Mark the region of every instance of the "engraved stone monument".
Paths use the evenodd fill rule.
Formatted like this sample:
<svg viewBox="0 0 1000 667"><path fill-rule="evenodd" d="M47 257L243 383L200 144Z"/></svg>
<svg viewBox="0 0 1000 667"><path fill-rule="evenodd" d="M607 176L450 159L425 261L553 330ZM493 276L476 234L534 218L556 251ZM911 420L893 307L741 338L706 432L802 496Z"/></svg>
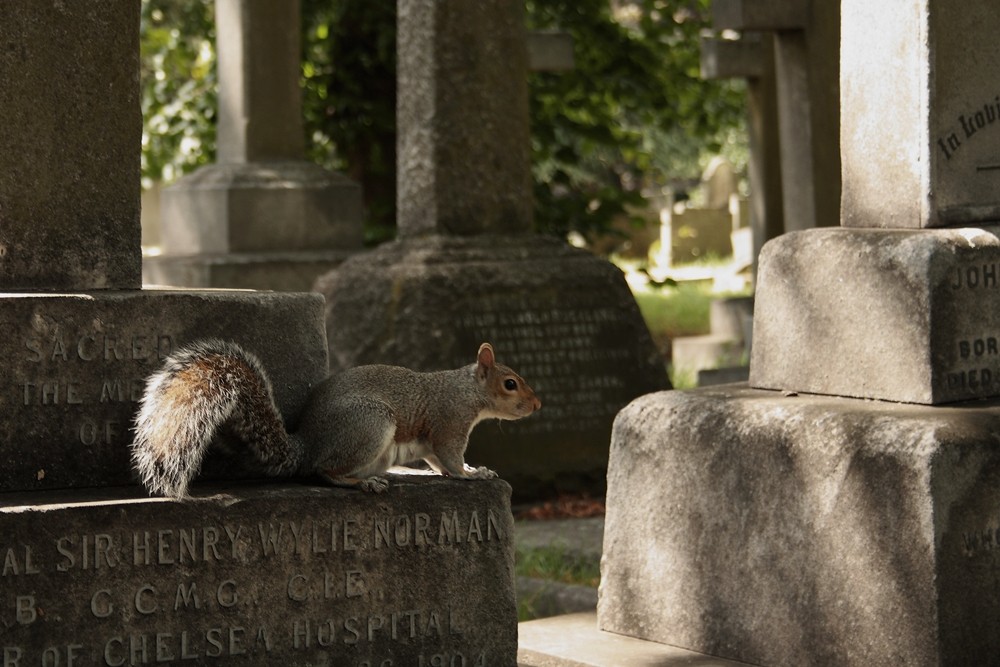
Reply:
<svg viewBox="0 0 1000 667"><path fill-rule="evenodd" d="M343 175L326 170L305 160L300 80L300 0L220 0L215 3L219 78L218 162L199 169L163 191L161 217L163 254L147 257L144 268L147 282L182 286L299 290L308 290L317 276L337 265L362 245L362 202L360 186Z"/></svg>
<svg viewBox="0 0 1000 667"><path fill-rule="evenodd" d="M996 586L1000 560L1000 450L996 449L1000 404L997 391L997 227L978 224L995 218L995 189L987 186L991 153L1000 147L984 106L1000 87L993 37L1000 28L1000 14L951 0L842 1L843 228L793 232L769 243L761 256L750 385L653 394L633 402L616 419L612 445L599 624L608 630L760 665L994 665L1000 648L1000 598Z"/></svg>
<svg viewBox="0 0 1000 667"><path fill-rule="evenodd" d="M327 355L321 298L315 294L142 290L139 283L139 155L141 122L138 99L139 2L135 0L77 0L59 3L13 0L0 4L0 254L0 361L4 379L0 397L0 653L2 665L123 665L180 663L222 665L514 665L516 648L510 487L500 479L467 484L432 476L401 477L380 497L298 481L278 482L219 481L237 473L239 453L215 469L217 481L193 487L193 498L181 502L147 496L132 481L128 458L131 422L144 378L177 346L207 335L233 339L259 355L272 376L277 402L290 426L311 387L326 375Z"/></svg>
<svg viewBox="0 0 1000 667"><path fill-rule="evenodd" d="M399 239L351 259L316 283L327 298L328 337L333 371L361 363L387 362L427 369L467 364L481 341L494 342L500 360L518 370L540 394L546 407L530 420L496 426L486 423L473 432L468 458L496 469L522 495L553 487L602 489L611 423L617 411L638 394L668 386L663 366L620 271L612 265L558 241L533 234L527 99L527 55L523 3L482 3L472 0L405 0L399 3L399 85L398 89Z"/></svg>

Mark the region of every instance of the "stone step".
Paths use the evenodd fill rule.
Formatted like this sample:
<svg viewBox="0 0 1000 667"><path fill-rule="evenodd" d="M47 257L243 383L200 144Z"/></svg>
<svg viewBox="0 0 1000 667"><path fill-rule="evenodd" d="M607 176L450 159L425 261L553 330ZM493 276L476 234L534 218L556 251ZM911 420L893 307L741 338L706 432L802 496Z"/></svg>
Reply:
<svg viewBox="0 0 1000 667"><path fill-rule="evenodd" d="M595 612L584 612L525 622L518 625L519 643L517 658L517 667L620 667L624 665L631 667L657 667L686 665L701 667L737 667L747 664L706 655L671 646L599 630Z"/></svg>

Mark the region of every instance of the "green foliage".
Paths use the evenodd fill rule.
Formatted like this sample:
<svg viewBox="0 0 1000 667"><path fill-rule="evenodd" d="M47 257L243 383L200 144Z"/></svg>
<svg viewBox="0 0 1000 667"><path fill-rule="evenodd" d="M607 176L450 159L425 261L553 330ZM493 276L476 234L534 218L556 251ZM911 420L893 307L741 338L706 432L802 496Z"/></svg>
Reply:
<svg viewBox="0 0 1000 667"><path fill-rule="evenodd" d="M214 43L214 3L210 0L143 0L141 11L140 79L144 122L141 163L143 183L148 187L154 180L170 180L199 166L213 162L215 153L215 122L217 95Z"/></svg>
<svg viewBox="0 0 1000 667"><path fill-rule="evenodd" d="M395 37L396 2L361 3L344 0L303 0L303 107L309 157L325 167L345 172L362 185L366 205L367 235L369 243L385 240L394 234L396 195L395 111L396 102Z"/></svg>
<svg viewBox="0 0 1000 667"><path fill-rule="evenodd" d="M699 32L707 27L708 0L528 0L528 12L532 29L560 29L574 36L576 67L572 72L534 73L531 78L532 119L537 217L540 228L560 236L572 229L589 236L608 229L613 219L642 204L641 188L661 186L672 179L697 178L703 155L720 150L728 129L742 124L742 95L737 83L700 80Z"/></svg>
<svg viewBox="0 0 1000 667"><path fill-rule="evenodd" d="M540 230L561 236L571 229L587 234L606 229L632 205L641 205L640 189L698 175L704 155L741 140L742 97L737 83L699 80L698 33L706 24L708 0L527 0L529 28L566 30L574 37L576 65L572 72L532 73L530 87L537 224ZM369 241L380 241L393 234L395 213L395 1L356 3L348 0L303 0L303 107L309 157L330 168L343 170L362 184L365 193ZM143 0L143 106L146 122L143 145L143 178L172 178L214 159L216 97L211 0Z"/></svg>
<svg viewBox="0 0 1000 667"><path fill-rule="evenodd" d="M515 557L515 575L548 580L562 583L598 587L600 579L600 564L598 559L590 559L559 546L547 546L549 547L518 548Z"/></svg>

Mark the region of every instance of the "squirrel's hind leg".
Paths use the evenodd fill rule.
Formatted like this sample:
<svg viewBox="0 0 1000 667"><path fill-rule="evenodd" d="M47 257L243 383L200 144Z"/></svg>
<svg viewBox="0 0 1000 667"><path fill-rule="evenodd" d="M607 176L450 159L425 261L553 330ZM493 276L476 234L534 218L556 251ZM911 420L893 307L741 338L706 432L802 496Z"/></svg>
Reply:
<svg viewBox="0 0 1000 667"><path fill-rule="evenodd" d="M330 425L335 437L326 439L327 447L326 455L317 463L315 470L321 479L334 486L360 489L372 493L382 493L388 489L389 481L381 475L393 464L392 451L395 440L396 425L390 408L381 401L352 399L342 403L336 412L338 419Z"/></svg>

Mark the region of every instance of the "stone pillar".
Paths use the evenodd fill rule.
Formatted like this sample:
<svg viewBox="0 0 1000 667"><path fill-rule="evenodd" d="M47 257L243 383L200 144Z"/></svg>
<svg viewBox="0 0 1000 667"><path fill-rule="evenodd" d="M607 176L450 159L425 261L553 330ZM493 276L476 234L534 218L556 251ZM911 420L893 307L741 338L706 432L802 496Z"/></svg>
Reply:
<svg viewBox="0 0 1000 667"><path fill-rule="evenodd" d="M175 347L206 336L231 339L256 353L270 372L277 405L292 428L312 387L326 376L327 354L320 296L311 293L139 290L139 113L137 0L7 1L0 4L0 257L5 292L0 295L0 528L5 591L2 660L6 664L83 665L170 662L242 664L369 664L456 661L471 664L514 664L516 643L510 487L498 480L463 485L437 477L402 479L376 503L354 491L298 484L232 482L255 474L239 455L210 455L207 474L229 481L195 485L192 498L179 502L149 498L134 484L129 461L130 428L145 379Z"/></svg>
<svg viewBox="0 0 1000 667"><path fill-rule="evenodd" d="M788 231L837 225L840 193L839 172L837 61L836 55L839 38L839 3L813 0L712 0L714 28L744 31L767 31L773 34L774 56L780 142L784 229Z"/></svg>
<svg viewBox="0 0 1000 667"><path fill-rule="evenodd" d="M996 192L989 181L1000 138L990 125L1000 83L1000 56L992 46L1000 21L992 5L951 0L843 0L841 62L843 199L841 228L790 232L770 242L761 254L749 386L651 394L630 404L616 419L612 447L599 620L601 628L760 665L965 665L994 663L999 649L1000 598L995 591L1000 524L1000 454L995 443L1000 421L999 285L1000 227L981 223L996 219ZM937 229L950 220L969 226Z"/></svg>
<svg viewBox="0 0 1000 667"><path fill-rule="evenodd" d="M783 233L784 225L778 114L773 49L773 35L766 32L758 33L748 32L738 39L703 38L701 45L701 77L707 79L746 78L747 124L750 152L748 164L748 177L751 189L750 202L750 221L753 232L754 276L757 270L757 256L765 243Z"/></svg>
<svg viewBox="0 0 1000 667"><path fill-rule="evenodd" d="M0 200L0 289L53 291L97 289L136 289L140 286L139 213L139 155L136 150L141 138L141 119L138 107L138 35L131 23L138 23L138 7L101 19L68 9L60 3L40 3L29 19L21 2L4 2L0 8L0 26L18 36L0 51ZM80 64L104 60L107 41L123 39L122 60L104 67L85 68ZM105 102L110 98L122 101L111 109ZM67 67L71 76L52 76Z"/></svg>
<svg viewBox="0 0 1000 667"><path fill-rule="evenodd" d="M495 468L522 497L552 487L602 490L610 428L615 412L638 394L667 386L665 370L619 269L557 240L533 234L527 99L527 53L523 3L464 0L401 0L399 7L399 239L349 261L316 283L326 298L332 371L364 363L394 363L426 371L471 363L481 341L493 342L501 361L515 368L537 389L545 407L532 418L498 428L486 424L474 430L467 460Z"/></svg>
<svg viewBox="0 0 1000 667"><path fill-rule="evenodd" d="M359 186L343 175L329 172L304 160L304 135L300 87L300 12L298 0L277 3L266 0L220 0L216 4L217 43L219 76L218 162L179 180L162 193L162 255L146 258L146 278L148 282L211 287L246 287L291 290L309 288L316 276L334 266L362 245L362 200Z"/></svg>

